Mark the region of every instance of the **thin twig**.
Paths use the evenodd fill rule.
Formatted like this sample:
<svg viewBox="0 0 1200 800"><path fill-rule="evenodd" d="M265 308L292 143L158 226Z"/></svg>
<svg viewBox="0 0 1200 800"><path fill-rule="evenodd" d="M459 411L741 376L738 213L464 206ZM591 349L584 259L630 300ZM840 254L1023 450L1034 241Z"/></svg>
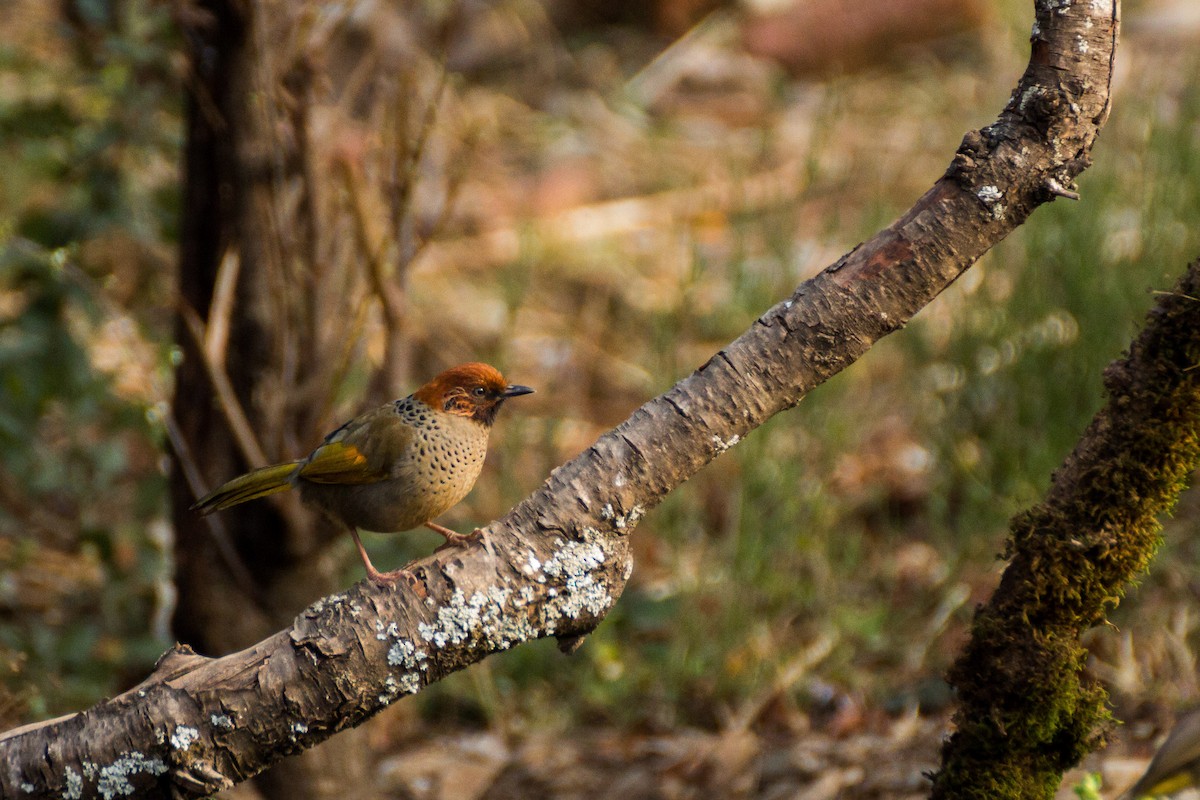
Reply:
<svg viewBox="0 0 1200 800"><path fill-rule="evenodd" d="M835 639L826 633L822 633L811 643L779 669L771 683L765 690L750 698L732 715L725 726L726 730L746 731L760 717L763 711L773 699L786 692L832 652L835 644Z"/></svg>
<svg viewBox="0 0 1200 800"><path fill-rule="evenodd" d="M235 300L237 283L240 272L240 256L234 248L227 248L222 258L215 278L213 296L210 307L203 348L205 356L211 363L223 370L225 366L232 312Z"/></svg>
<svg viewBox="0 0 1200 800"><path fill-rule="evenodd" d="M347 333L340 338L338 351L328 375L330 390L322 401L321 411L317 419L322 429L329 427L336 393L331 389L342 386L353 363L355 352L363 340L370 307L369 303L361 302L356 304L353 320Z"/></svg>
<svg viewBox="0 0 1200 800"><path fill-rule="evenodd" d="M239 589L261 608L269 608L268 604L244 561L233 545L227 529L219 518L214 515L209 515L204 518L220 559L224 562ZM186 480L194 496L202 497L206 490L204 482L189 446L171 413L161 414L161 419L169 441Z"/></svg>
<svg viewBox="0 0 1200 800"><path fill-rule="evenodd" d="M399 324L402 313L400 298L394 297L383 253L387 249L386 236L375 221L378 217L368 206L370 202L364 189L365 180L353 161L344 159L339 161L344 184L351 206L351 215L360 250L364 253L367 267L366 271L372 293L380 299L385 325L390 333L393 327Z"/></svg>
<svg viewBox="0 0 1200 800"><path fill-rule="evenodd" d="M203 346L206 337L203 322L190 306L180 300L180 312L195 346L200 353L203 366L217 396L220 407L233 435L235 443L246 462L252 468L264 466L270 462L236 395L229 377L223 368L208 359ZM297 505L279 496L273 496L268 500L273 503L292 530L302 530L303 520ZM205 489L202 483L192 489L197 497L203 496Z"/></svg>
<svg viewBox="0 0 1200 800"><path fill-rule="evenodd" d="M338 162L350 204L351 216L360 251L364 252L369 291L379 301L385 334L384 374L388 375L390 384L396 383L394 372L400 360L397 356L395 344L403 327L404 317L404 295L402 284L394 275L390 275L384 254L388 246L388 238L377 221L381 215L373 213L369 207L371 200L367 193L365 180L355 161L343 159ZM364 311L364 304L360 304L359 315Z"/></svg>
<svg viewBox="0 0 1200 800"><path fill-rule="evenodd" d="M448 72L443 58L437 61L438 75L432 94L425 108L416 138L407 152L402 171L393 173L393 183L400 188L393 209L393 228L398 232L406 219L411 219L411 204L415 191L416 177L437 117L448 80ZM400 259L401 266L410 261L414 253L409 253ZM398 131L398 139L403 139L403 131Z"/></svg>
<svg viewBox="0 0 1200 800"><path fill-rule="evenodd" d="M260 467L268 464L268 459L238 399L227 374L222 366L209 359L205 346L206 338L205 326L193 308L181 299L180 311L193 342L201 357L202 364L217 395L221 409L229 425L242 456L251 467Z"/></svg>

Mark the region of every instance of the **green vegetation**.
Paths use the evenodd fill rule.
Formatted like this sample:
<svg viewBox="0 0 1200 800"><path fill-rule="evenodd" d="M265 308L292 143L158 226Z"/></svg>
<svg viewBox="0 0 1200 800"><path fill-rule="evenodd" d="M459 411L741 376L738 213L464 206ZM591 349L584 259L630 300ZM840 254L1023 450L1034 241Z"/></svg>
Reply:
<svg viewBox="0 0 1200 800"><path fill-rule="evenodd" d="M38 717L90 704L139 676L168 643L170 537L163 516L162 442L147 414L165 400L170 374L165 304L170 285L170 238L177 213L174 161L177 157L179 120L165 72L171 43L162 13L133 7L115 32L100 21L68 31L57 25L49 31L14 11L5 28L28 33L0 48L0 157L5 165L0 200L0 484L0 723Z"/></svg>
<svg viewBox="0 0 1200 800"><path fill-rule="evenodd" d="M1073 793L1082 800L1102 800L1103 796L1101 792L1102 786L1102 781L1101 776L1097 773L1092 772L1087 774L1074 785L1072 787Z"/></svg>

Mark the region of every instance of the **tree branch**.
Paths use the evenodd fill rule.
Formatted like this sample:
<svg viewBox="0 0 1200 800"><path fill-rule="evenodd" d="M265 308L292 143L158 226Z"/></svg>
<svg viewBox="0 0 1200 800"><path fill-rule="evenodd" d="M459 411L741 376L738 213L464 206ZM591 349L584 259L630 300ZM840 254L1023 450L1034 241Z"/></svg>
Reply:
<svg viewBox="0 0 1200 800"><path fill-rule="evenodd" d="M421 582L389 593L361 582L304 610L291 627L242 652L214 660L174 649L136 689L65 720L22 729L0 737L0 794L6 797L113 796L198 797L243 780L266 766L364 720L397 699L497 651L540 637L555 635L567 649L598 624L620 594L632 567L628 537L640 518L666 494L771 416L795 405L810 390L857 359L878 339L901 327L985 252L1023 222L1036 207L1073 189L1073 180L1089 163L1090 148L1108 113L1112 58L1117 36L1117 6L1114 0L1069 3L1038 0L1029 66L996 123L966 136L946 174L899 220L804 284L689 377L642 407L573 461L555 470L541 487L488 530L478 545L425 558L412 567Z"/></svg>

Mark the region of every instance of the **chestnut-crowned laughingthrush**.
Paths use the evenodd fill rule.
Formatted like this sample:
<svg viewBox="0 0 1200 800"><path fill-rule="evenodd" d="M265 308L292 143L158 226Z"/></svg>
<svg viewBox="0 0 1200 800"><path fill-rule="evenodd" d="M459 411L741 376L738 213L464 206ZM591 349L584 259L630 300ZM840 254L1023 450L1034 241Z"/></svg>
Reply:
<svg viewBox="0 0 1200 800"><path fill-rule="evenodd" d="M446 537L447 543L459 544L470 538L430 521L464 499L479 475L485 458L489 433L499 408L505 399L533 392L528 386L509 385L498 370L483 363L467 363L444 371L409 396L361 414L333 431L307 458L261 468L231 480L199 500L193 508L205 514L282 491L297 488L303 501L349 528L371 581L386 584L405 574L403 569L381 574L370 561L357 531L400 532L424 525Z"/></svg>

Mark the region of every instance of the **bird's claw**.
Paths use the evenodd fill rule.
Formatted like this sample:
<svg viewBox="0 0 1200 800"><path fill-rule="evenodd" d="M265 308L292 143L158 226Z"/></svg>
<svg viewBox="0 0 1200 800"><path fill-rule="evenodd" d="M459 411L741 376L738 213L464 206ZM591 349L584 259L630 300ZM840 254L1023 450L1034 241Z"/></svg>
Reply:
<svg viewBox="0 0 1200 800"><path fill-rule="evenodd" d="M481 540L482 536L482 530L477 528L469 534L462 534L452 531L445 532L439 531L445 537L446 541L435 549L435 552L440 552L447 549L462 547Z"/></svg>
<svg viewBox="0 0 1200 800"><path fill-rule="evenodd" d="M415 575L405 568L400 568L386 572L380 572L372 568L368 570L367 576L372 583L382 587L393 587L398 581L403 580L411 587L417 586L419 581Z"/></svg>

